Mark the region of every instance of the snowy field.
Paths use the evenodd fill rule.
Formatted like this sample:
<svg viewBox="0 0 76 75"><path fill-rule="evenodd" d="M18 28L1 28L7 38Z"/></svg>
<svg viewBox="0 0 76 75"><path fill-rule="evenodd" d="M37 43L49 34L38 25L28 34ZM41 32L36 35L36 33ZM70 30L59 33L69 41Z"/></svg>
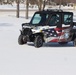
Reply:
<svg viewBox="0 0 76 75"><path fill-rule="evenodd" d="M19 31L21 28L21 24L25 22L29 22L31 18L31 17L28 18L30 19L26 20L24 17L16 18L15 19L15 14L11 13L11 15L9 12L5 14L3 13L0 14L0 75L76 75L76 48L74 47L73 46L72 42L68 43L68 44L63 46L63 47L57 43L52 43L44 44L43 47L39 48L35 48L33 45L33 43L29 43L26 45L18 45L18 37L20 33ZM33 15L31 13L30 11L30 16Z"/></svg>

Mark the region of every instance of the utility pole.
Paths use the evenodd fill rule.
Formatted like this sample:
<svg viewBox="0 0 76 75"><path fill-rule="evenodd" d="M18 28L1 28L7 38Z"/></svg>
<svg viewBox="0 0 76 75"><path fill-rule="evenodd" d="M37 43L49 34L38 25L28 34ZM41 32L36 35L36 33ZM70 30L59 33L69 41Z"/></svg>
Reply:
<svg viewBox="0 0 76 75"><path fill-rule="evenodd" d="M28 0L26 0L26 19L28 19L28 7L29 5Z"/></svg>
<svg viewBox="0 0 76 75"><path fill-rule="evenodd" d="M19 14L20 10L19 6L20 2L19 0L16 0L17 6L17 12L16 17L19 18Z"/></svg>

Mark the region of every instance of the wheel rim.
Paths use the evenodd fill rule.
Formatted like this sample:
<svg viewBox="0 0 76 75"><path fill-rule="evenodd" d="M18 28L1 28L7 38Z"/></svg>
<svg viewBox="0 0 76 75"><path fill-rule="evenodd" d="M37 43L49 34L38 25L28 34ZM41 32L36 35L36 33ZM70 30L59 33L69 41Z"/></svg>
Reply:
<svg viewBox="0 0 76 75"><path fill-rule="evenodd" d="M23 38L24 43L28 42L27 41L27 37L25 35Z"/></svg>
<svg viewBox="0 0 76 75"><path fill-rule="evenodd" d="M41 38L39 38L38 43L39 48L41 45L42 47L42 43L43 43Z"/></svg>

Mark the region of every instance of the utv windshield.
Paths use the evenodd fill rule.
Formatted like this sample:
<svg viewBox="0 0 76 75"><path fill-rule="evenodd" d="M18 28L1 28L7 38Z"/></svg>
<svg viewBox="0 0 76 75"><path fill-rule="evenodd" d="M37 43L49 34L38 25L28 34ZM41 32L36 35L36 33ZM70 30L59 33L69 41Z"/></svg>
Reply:
<svg viewBox="0 0 76 75"><path fill-rule="evenodd" d="M34 25L43 25L46 21L47 17L48 19L48 14L40 13L35 13L31 21L31 24Z"/></svg>

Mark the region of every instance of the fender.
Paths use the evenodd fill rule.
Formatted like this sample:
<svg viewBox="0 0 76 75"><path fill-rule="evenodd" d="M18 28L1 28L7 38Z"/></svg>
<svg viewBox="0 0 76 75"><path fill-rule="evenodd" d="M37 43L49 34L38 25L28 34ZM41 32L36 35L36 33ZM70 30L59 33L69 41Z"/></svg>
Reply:
<svg viewBox="0 0 76 75"><path fill-rule="evenodd" d="M20 30L20 34L23 35L22 32L22 30Z"/></svg>

